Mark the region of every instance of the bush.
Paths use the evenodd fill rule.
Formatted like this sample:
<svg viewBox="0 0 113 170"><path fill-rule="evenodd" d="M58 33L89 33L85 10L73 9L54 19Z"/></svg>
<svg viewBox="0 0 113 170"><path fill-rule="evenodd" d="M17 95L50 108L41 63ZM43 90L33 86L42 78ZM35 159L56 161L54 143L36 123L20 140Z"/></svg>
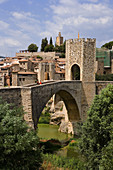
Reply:
<svg viewBox="0 0 113 170"><path fill-rule="evenodd" d="M37 169L39 168L41 163L42 163L41 153L39 149L39 139L36 132L28 127L26 123L23 118L23 113L22 109L18 108L14 108L12 109L11 110L12 106L6 103L3 103L0 99L0 169Z"/></svg>
<svg viewBox="0 0 113 170"><path fill-rule="evenodd" d="M105 165L105 164L108 166L103 170L108 169L113 169L113 159L109 159L113 153L113 85L109 85L104 89L103 89L99 95L95 97L92 105L88 112L88 116L87 120L84 124L82 128L82 133L80 145L81 152L83 153L86 158L86 165L88 169L99 169L99 167ZM106 164L107 161L108 164Z"/></svg>

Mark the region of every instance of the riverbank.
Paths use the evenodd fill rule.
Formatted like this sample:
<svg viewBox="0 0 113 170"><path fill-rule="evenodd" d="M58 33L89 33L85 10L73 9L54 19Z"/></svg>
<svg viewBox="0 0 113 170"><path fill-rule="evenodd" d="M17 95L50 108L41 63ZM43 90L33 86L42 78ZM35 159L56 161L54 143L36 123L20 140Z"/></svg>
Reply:
<svg viewBox="0 0 113 170"><path fill-rule="evenodd" d="M82 155L80 155L78 147L79 139L78 137L73 138L73 135L69 134L62 133L58 131L59 127L60 126L45 124L39 124L38 127L38 135L40 139L40 147L43 148L43 160L42 169L45 170L65 170L63 169L71 170L75 170L79 167L80 170L83 170L84 165Z"/></svg>
<svg viewBox="0 0 113 170"><path fill-rule="evenodd" d="M70 139L70 140L66 142L62 142L57 140L51 139L53 140L41 140L41 143L43 143L44 150L43 151L43 160L42 169L45 170L54 170L59 169L75 170L79 168L81 170L83 170L84 166L84 159L80 153L79 152L78 145L79 139Z"/></svg>

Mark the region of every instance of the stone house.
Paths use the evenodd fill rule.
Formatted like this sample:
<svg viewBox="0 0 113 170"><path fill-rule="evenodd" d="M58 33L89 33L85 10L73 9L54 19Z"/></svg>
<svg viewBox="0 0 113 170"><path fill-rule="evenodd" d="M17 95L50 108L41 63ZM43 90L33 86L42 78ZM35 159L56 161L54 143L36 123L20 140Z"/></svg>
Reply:
<svg viewBox="0 0 113 170"><path fill-rule="evenodd" d="M13 71L12 74L12 86L22 86L28 84L32 84L36 83L37 78L37 74L31 71L21 70L19 71Z"/></svg>

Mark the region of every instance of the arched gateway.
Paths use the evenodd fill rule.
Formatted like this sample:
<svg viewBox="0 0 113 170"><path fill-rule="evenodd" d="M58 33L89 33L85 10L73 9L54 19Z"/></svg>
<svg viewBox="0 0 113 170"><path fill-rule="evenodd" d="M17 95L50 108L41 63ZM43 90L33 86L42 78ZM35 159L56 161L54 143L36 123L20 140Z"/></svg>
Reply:
<svg viewBox="0 0 113 170"><path fill-rule="evenodd" d="M80 80L80 67L76 64L74 64L71 68L71 80Z"/></svg>

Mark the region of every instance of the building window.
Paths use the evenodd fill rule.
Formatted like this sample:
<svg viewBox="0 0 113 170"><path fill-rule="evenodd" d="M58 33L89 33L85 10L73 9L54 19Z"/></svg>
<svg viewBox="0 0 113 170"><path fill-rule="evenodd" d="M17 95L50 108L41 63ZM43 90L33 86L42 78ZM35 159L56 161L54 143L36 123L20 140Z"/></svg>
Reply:
<svg viewBox="0 0 113 170"><path fill-rule="evenodd" d="M25 81L25 78L23 78L23 81Z"/></svg>
<svg viewBox="0 0 113 170"><path fill-rule="evenodd" d="M49 72L49 65L45 65L45 72Z"/></svg>
<svg viewBox="0 0 113 170"><path fill-rule="evenodd" d="M21 81L21 78L19 78L19 81Z"/></svg>

